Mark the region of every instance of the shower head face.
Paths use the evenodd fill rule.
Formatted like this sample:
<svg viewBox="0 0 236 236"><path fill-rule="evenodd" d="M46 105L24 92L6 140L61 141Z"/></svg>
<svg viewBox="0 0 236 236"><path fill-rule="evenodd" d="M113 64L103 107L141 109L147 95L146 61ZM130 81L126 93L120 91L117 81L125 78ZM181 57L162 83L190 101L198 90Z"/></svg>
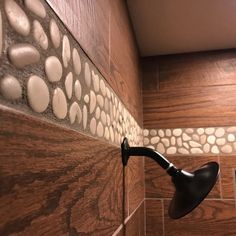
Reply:
<svg viewBox="0 0 236 236"><path fill-rule="evenodd" d="M176 175L172 176L172 181L176 189L172 200L169 207L169 216L173 219L178 219L184 216L196 208L205 198L214 186L218 178L219 172L219 167L218 163L214 162L209 162L201 167L197 170L191 173L184 171L180 170Z"/></svg>

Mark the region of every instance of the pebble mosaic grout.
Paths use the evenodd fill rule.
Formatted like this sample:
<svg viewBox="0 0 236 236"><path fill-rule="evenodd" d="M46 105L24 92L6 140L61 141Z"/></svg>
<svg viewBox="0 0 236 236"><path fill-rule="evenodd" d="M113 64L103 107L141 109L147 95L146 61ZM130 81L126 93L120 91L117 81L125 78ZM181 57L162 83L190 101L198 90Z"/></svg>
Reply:
<svg viewBox="0 0 236 236"><path fill-rule="evenodd" d="M143 145L143 139L142 130L138 124L122 103L118 97L99 72L82 50L77 42L47 4L46 2L38 0L31 1L27 0L16 1L12 0L5 0L0 2L0 20L0 39L0 49L2 48L0 55L0 102L5 105L21 110L34 115L48 119L94 137L102 139L116 145L120 145L124 137L128 137L131 145Z"/></svg>
<svg viewBox="0 0 236 236"><path fill-rule="evenodd" d="M130 145L139 146L145 145L167 155L205 155L231 154L236 152L236 127L222 127L159 129L142 129L109 85L83 51L79 45L46 2L39 0L22 0L18 1L10 0L0 1L0 103L39 117L45 118L96 138L99 138L119 146L125 136L129 139Z"/></svg>

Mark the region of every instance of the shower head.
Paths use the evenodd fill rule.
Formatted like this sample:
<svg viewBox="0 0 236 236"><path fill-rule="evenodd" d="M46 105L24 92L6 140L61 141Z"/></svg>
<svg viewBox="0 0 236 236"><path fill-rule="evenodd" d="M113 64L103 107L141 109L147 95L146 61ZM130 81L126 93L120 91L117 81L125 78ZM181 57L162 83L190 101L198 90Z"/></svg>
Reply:
<svg viewBox="0 0 236 236"><path fill-rule="evenodd" d="M146 156L154 160L171 176L173 185L175 186L175 192L173 197L170 203L169 210L169 215L172 219L176 219L180 218L184 216L196 208L205 198L214 186L218 178L219 172L219 165L215 162L211 162L207 163L198 169L193 172L188 172L177 168L171 163L162 155L156 151L152 149L144 147L130 147L126 137L121 145L122 162L125 167L128 162L129 156Z"/></svg>

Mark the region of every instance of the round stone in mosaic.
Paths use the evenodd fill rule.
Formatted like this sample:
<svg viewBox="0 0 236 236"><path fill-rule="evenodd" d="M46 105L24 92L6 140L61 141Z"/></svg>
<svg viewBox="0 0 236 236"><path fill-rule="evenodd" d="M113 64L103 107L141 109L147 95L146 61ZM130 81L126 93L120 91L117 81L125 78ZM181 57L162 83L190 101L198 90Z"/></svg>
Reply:
<svg viewBox="0 0 236 236"><path fill-rule="evenodd" d="M90 87L91 83L91 73L89 65L86 61L85 63L84 76L86 85L88 86L86 87Z"/></svg>
<svg viewBox="0 0 236 236"><path fill-rule="evenodd" d="M204 154L205 153L209 153L210 151L210 146L207 142L203 147Z"/></svg>
<svg viewBox="0 0 236 236"><path fill-rule="evenodd" d="M102 108L104 107L104 99L100 94L98 95L97 96L97 101L98 105ZM114 111L114 110L113 109L113 111ZM115 112L116 112L116 111L115 110ZM115 114L114 115L115 117Z"/></svg>
<svg viewBox="0 0 236 236"><path fill-rule="evenodd" d="M157 130L153 129L150 130L150 135L152 136L156 136L157 134Z"/></svg>
<svg viewBox="0 0 236 236"><path fill-rule="evenodd" d="M170 142L169 139L165 138L162 138L161 141L165 146L165 147L169 147L170 146Z"/></svg>
<svg viewBox="0 0 236 236"><path fill-rule="evenodd" d="M83 127L85 130L87 126L88 112L86 105L84 105L83 108Z"/></svg>
<svg viewBox="0 0 236 236"><path fill-rule="evenodd" d="M75 96L79 101L81 100L82 92L81 84L79 80L77 79L75 82L74 88Z"/></svg>
<svg viewBox="0 0 236 236"><path fill-rule="evenodd" d="M179 136L182 134L182 130L180 129L174 129L173 131L173 135L178 137Z"/></svg>
<svg viewBox="0 0 236 236"><path fill-rule="evenodd" d="M213 134L215 132L215 128L206 128L205 131L206 134L209 135Z"/></svg>
<svg viewBox="0 0 236 236"><path fill-rule="evenodd" d="M211 152L215 154L219 154L219 150L217 146L215 145L211 148Z"/></svg>
<svg viewBox="0 0 236 236"><path fill-rule="evenodd" d="M66 97L64 93L61 88L56 88L54 91L53 95L52 104L53 112L55 116L59 119L64 119L66 117L67 113L67 102Z"/></svg>
<svg viewBox="0 0 236 236"><path fill-rule="evenodd" d="M202 145L197 142L190 140L192 141L189 141L190 146L193 147L202 147L200 146Z"/></svg>
<svg viewBox="0 0 236 236"><path fill-rule="evenodd" d="M74 48L72 54L73 63L74 71L76 75L80 75L81 71L81 61L80 56L76 48Z"/></svg>
<svg viewBox="0 0 236 236"><path fill-rule="evenodd" d="M97 107L95 113L96 120L97 119L101 118L100 117L101 111L99 107Z"/></svg>
<svg viewBox="0 0 236 236"><path fill-rule="evenodd" d="M166 129L166 131L165 132L167 137L170 137L171 135L171 130L170 129Z"/></svg>
<svg viewBox="0 0 236 236"><path fill-rule="evenodd" d="M68 68L67 67L71 57L71 52L70 43L68 38L65 34L63 37L62 48L62 58L64 67Z"/></svg>
<svg viewBox="0 0 236 236"><path fill-rule="evenodd" d="M191 153L194 154L201 154L204 152L199 148L191 148Z"/></svg>
<svg viewBox="0 0 236 236"><path fill-rule="evenodd" d="M144 145L148 145L149 143L149 139L145 137L144 140Z"/></svg>
<svg viewBox="0 0 236 236"><path fill-rule="evenodd" d="M158 143L157 146L157 151L161 153L162 154L166 153L165 152L165 148L163 144L162 143Z"/></svg>
<svg viewBox="0 0 236 236"><path fill-rule="evenodd" d="M39 62L40 58L40 55L37 49L33 46L29 44L21 43L20 44L16 44L11 46L8 48L8 52L9 58L12 64L18 68L24 68L25 66Z"/></svg>
<svg viewBox="0 0 236 236"><path fill-rule="evenodd" d="M51 40L53 44L54 48L58 48L60 46L61 38L61 34L56 22L54 21L56 20L52 19L50 21L50 34Z"/></svg>
<svg viewBox="0 0 236 236"><path fill-rule="evenodd" d="M99 92L100 85L99 84L99 76L96 74L95 73L92 69L92 77L94 89L95 92Z"/></svg>
<svg viewBox="0 0 236 236"><path fill-rule="evenodd" d="M106 114L107 125L110 126L111 122L111 120L109 114Z"/></svg>
<svg viewBox="0 0 236 236"><path fill-rule="evenodd" d="M105 127L105 129L104 136L106 140L109 140L109 136L110 136L108 127Z"/></svg>
<svg viewBox="0 0 236 236"><path fill-rule="evenodd" d="M190 141L191 139L191 137L185 133L184 132L182 136L184 142L185 141Z"/></svg>
<svg viewBox="0 0 236 236"><path fill-rule="evenodd" d="M111 94L109 89L110 88L106 87L106 94L109 100L111 98Z"/></svg>
<svg viewBox="0 0 236 236"><path fill-rule="evenodd" d="M66 76L65 83L65 87L66 93L68 98L71 99L72 95L73 85L73 76L72 72L68 72L70 73Z"/></svg>
<svg viewBox="0 0 236 236"><path fill-rule="evenodd" d="M58 58L54 56L51 56L47 58L45 62L45 70L47 77L50 82L57 82L61 79L63 72L62 66L61 63Z"/></svg>
<svg viewBox="0 0 236 236"><path fill-rule="evenodd" d="M177 151L176 147L169 147L166 152L168 154L175 154Z"/></svg>
<svg viewBox="0 0 236 236"><path fill-rule="evenodd" d="M234 142L235 140L235 138L234 134L228 134L227 139L229 142Z"/></svg>
<svg viewBox="0 0 236 236"><path fill-rule="evenodd" d="M200 136L200 142L201 144L205 144L207 139L207 136L204 134Z"/></svg>
<svg viewBox="0 0 236 236"><path fill-rule="evenodd" d="M109 129L110 133L111 142L114 142L114 132L112 127L110 125Z"/></svg>
<svg viewBox="0 0 236 236"><path fill-rule="evenodd" d="M70 105L69 114L70 123L73 124L75 122L78 111L80 109L78 104L77 102L73 102L71 106Z"/></svg>
<svg viewBox="0 0 236 236"><path fill-rule="evenodd" d="M36 15L42 18L45 18L46 16L46 11L43 5L40 0L24 0L24 3L27 8Z"/></svg>
<svg viewBox="0 0 236 236"><path fill-rule="evenodd" d="M30 23L28 18L24 11L21 8L14 0L5 0L5 11L9 22L11 26L17 33L21 35L26 36L30 33Z"/></svg>
<svg viewBox="0 0 236 236"><path fill-rule="evenodd" d="M0 57L2 53L3 43L3 35L2 30L3 32L2 27L2 18L1 9L0 12Z"/></svg>
<svg viewBox="0 0 236 236"><path fill-rule="evenodd" d="M188 128L184 130L186 131L185 132L188 134L193 134L194 130L192 128Z"/></svg>
<svg viewBox="0 0 236 236"><path fill-rule="evenodd" d="M215 136L219 138L219 137L223 137L225 133L225 130L222 128L217 128L215 132Z"/></svg>
<svg viewBox="0 0 236 236"><path fill-rule="evenodd" d="M102 111L101 114L101 120L103 125L106 125L106 115L104 111Z"/></svg>
<svg viewBox="0 0 236 236"><path fill-rule="evenodd" d="M144 129L143 131L143 135L146 136L150 135L149 134L149 130L148 129Z"/></svg>
<svg viewBox="0 0 236 236"><path fill-rule="evenodd" d="M101 122L99 120L97 127L97 133L98 137L102 137L104 133L104 128Z"/></svg>
<svg viewBox="0 0 236 236"><path fill-rule="evenodd" d="M89 95L87 93L84 97L84 101L87 105L89 102Z"/></svg>
<svg viewBox="0 0 236 236"><path fill-rule="evenodd" d="M220 146L224 145L226 143L226 139L224 138L217 138L216 140L216 144Z"/></svg>
<svg viewBox="0 0 236 236"><path fill-rule="evenodd" d="M228 134L229 133L234 132L236 132L236 127L230 127L228 128L227 129Z"/></svg>
<svg viewBox="0 0 236 236"><path fill-rule="evenodd" d="M0 89L1 93L5 99L12 100L12 101L15 100L20 99L22 96L22 89L20 84L18 80L14 77L10 75L6 75L1 81L0 79Z"/></svg>
<svg viewBox="0 0 236 236"><path fill-rule="evenodd" d="M96 95L95 94L91 89L90 94L90 114L92 114L96 106Z"/></svg>
<svg viewBox="0 0 236 236"><path fill-rule="evenodd" d="M42 48L45 50L48 48L48 38L41 24L36 20L34 20L33 23L33 36L35 40L41 47Z"/></svg>
<svg viewBox="0 0 236 236"><path fill-rule="evenodd" d="M104 82L102 78L100 81L100 89L103 96L106 96L106 87Z"/></svg>
<svg viewBox="0 0 236 236"><path fill-rule="evenodd" d="M171 139L171 145L173 145L173 147L176 143L176 138L172 136Z"/></svg>
<svg viewBox="0 0 236 236"><path fill-rule="evenodd" d="M197 131L198 134L200 135L204 134L204 129L202 128L198 128Z"/></svg>
<svg viewBox="0 0 236 236"><path fill-rule="evenodd" d="M90 122L90 132L94 135L95 135L97 126L96 121L95 117L94 119L93 117Z"/></svg>
<svg viewBox="0 0 236 236"><path fill-rule="evenodd" d="M232 152L233 150L232 146L230 145L226 145L222 147L221 146L221 150L223 153L227 153L227 154Z"/></svg>
<svg viewBox="0 0 236 236"><path fill-rule="evenodd" d="M189 151L187 149L183 148L178 148L178 152L181 154L185 154L185 155L189 154Z"/></svg>
<svg viewBox="0 0 236 236"><path fill-rule="evenodd" d="M109 110L109 102L107 97L105 97L104 106L105 111L108 112Z"/></svg>
<svg viewBox="0 0 236 236"><path fill-rule="evenodd" d="M43 79L39 77L34 75L29 78L27 85L27 95L29 103L32 109L37 112L40 113L44 112L47 108L49 103L50 98L49 97L49 90L47 85Z"/></svg>
<svg viewBox="0 0 236 236"><path fill-rule="evenodd" d="M165 135L163 130L158 130L158 134L160 137L164 137L164 135Z"/></svg>

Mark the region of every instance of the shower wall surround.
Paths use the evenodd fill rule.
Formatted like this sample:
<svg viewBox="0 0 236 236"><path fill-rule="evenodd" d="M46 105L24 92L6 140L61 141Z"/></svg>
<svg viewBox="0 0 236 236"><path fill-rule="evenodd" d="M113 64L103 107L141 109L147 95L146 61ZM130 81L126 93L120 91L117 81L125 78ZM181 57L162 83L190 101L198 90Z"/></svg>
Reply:
<svg viewBox="0 0 236 236"><path fill-rule="evenodd" d="M98 235L124 234L123 222L127 225L127 229L131 234L135 227L142 235L144 231L144 186L143 159L131 161L133 166L123 173L120 157L120 144L125 136L129 139L130 144L135 146L143 145L142 119L138 110L143 108L134 98L129 104L128 97L142 92L134 90L129 96L125 93L126 87L124 81L129 79L118 72L124 70L125 66L116 64L116 61L105 63L106 67L112 65L111 71L115 73L118 82L125 90L115 88L112 74L107 74L107 68L103 67L90 55L100 50L99 45L90 52L88 47L81 48L74 31L69 32L67 22L61 22L66 14L57 16L46 1L38 0L5 0L0 2L0 81L1 125L0 131L1 141L1 147L6 147L0 156L3 169L4 193L2 199L5 218L1 220L0 229L0 235L43 233L58 235L67 232L71 235L78 235L83 234ZM116 1L111 4L116 13L113 23L117 23L117 17L128 22L123 22L126 34L131 35L124 4L122 1ZM139 84L135 62L132 67L132 77ZM18 150L21 145L22 131L27 143L22 150ZM125 53L135 54L135 46L130 39L131 51ZM14 198L16 195L14 209L6 201ZM86 226L85 216L90 220L92 225ZM66 2L63 10L70 10ZM26 195L27 189L32 189L30 195ZM122 182L122 174L125 174L125 183ZM49 201L55 202L54 210L49 207L54 204ZM113 49L113 54L120 49ZM29 181L23 181L28 176ZM37 157L41 156L40 163ZM126 194L123 198L122 191ZM106 3L100 3L107 7ZM42 224L39 230L40 220Z"/></svg>
<svg viewBox="0 0 236 236"><path fill-rule="evenodd" d="M236 98L235 93L236 85L235 80L236 72L236 50L224 50L223 51L195 53L189 54L162 56L147 60L144 64L148 69L144 76L144 81L148 82L143 86L144 118L144 145L157 149L179 168L192 171L198 168L207 162L214 161L220 164L220 176L214 188L203 203L191 213L179 220L171 220L168 215L168 207L174 192L170 178L166 174L156 163L149 159L145 159L145 194L146 216L146 236L159 235L179 235L184 236L215 235L220 236L235 235L236 211L235 205L236 193L235 173L236 165L236 127L235 116Z"/></svg>

